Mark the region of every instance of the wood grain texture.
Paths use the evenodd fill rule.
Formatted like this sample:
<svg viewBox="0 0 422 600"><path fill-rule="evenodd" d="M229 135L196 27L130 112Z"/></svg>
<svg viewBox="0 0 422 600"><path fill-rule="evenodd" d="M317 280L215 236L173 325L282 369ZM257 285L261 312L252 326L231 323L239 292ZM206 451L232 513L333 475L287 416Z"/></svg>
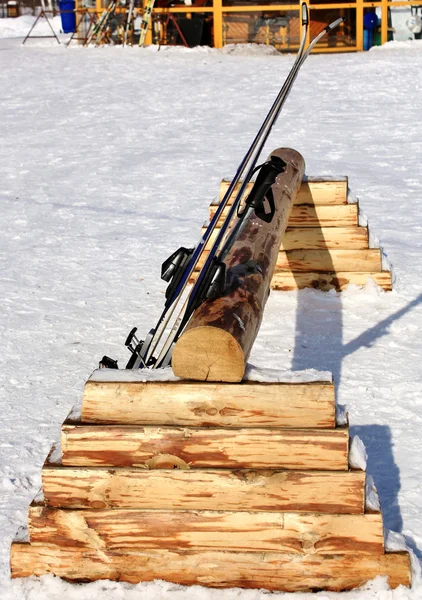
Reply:
<svg viewBox="0 0 422 600"><path fill-rule="evenodd" d="M352 554L359 552L366 554L383 554L384 550L382 517L380 513L360 515L330 515L259 512L132 510L124 509L102 510L66 510L34 505L29 508L29 532L32 543L53 543L59 546L73 546L81 548L106 548L110 550L130 548L155 549L213 549L254 552L269 551L299 554Z"/></svg>
<svg viewBox="0 0 422 600"><path fill-rule="evenodd" d="M349 284L353 284L362 287L371 279L384 290L389 291L392 289L392 277L391 272L384 271L378 272L346 272L342 271L336 272L281 272L274 273L271 285L272 289L282 291L302 289L307 287L327 291L331 289L344 290Z"/></svg>
<svg viewBox="0 0 422 600"><path fill-rule="evenodd" d="M299 250L279 251L277 257L274 275L281 271L324 273L327 272L345 272L374 273L381 272L382 266L380 249L363 249L359 250L341 249L301 249ZM205 250L196 268L197 271L202 267L209 253Z"/></svg>
<svg viewBox="0 0 422 600"><path fill-rule="evenodd" d="M283 238L280 248L282 250L319 249L319 250L330 249L357 250L367 249L369 241L367 227L353 226L348 227L342 227L288 228Z"/></svg>
<svg viewBox="0 0 422 600"><path fill-rule="evenodd" d="M347 204L347 199L348 184L346 176L337 180L328 180L323 178L311 177L306 180L308 181L303 181L298 194L295 200L295 204L303 204L330 205ZM221 201L229 186L230 180L221 180L219 198L217 204ZM253 184L249 183L246 189L247 193L251 191ZM235 188L235 193L241 188L239 183ZM229 200L229 205L232 203Z"/></svg>
<svg viewBox="0 0 422 600"><path fill-rule="evenodd" d="M364 514L365 472L278 471L226 470L197 469L191 470L174 469L164 470L149 470L129 468L104 468L66 467L45 465L42 472L44 496L48 505L63 508L120 508L210 510L236 510L281 512L315 512L335 514Z"/></svg>
<svg viewBox="0 0 422 600"><path fill-rule="evenodd" d="M296 272L300 271L311 272L325 272L329 271L334 272L340 271L357 272L380 272L382 268L380 249L350 250L336 249L326 250L292 250L285 252L280 251L278 255L276 266L276 272L281 271L291 271Z"/></svg>
<svg viewBox="0 0 422 600"><path fill-rule="evenodd" d="M347 227L288 227L285 233L280 246L280 250L317 249L339 249L354 250L367 249L369 244L368 231L367 227L355 226ZM206 247L207 250L215 240L219 231L218 227L213 233ZM207 228L202 227L202 234Z"/></svg>
<svg viewBox="0 0 422 600"><path fill-rule="evenodd" d="M356 588L379 575L388 577L390 588L400 585L410 586L410 556L406 553L397 553L370 556L359 553L352 555L299 555L268 552L258 553L228 552L211 550L206 552L157 550L89 550L71 547L61 548L55 545L14 543L11 549L11 577L39 576L50 573L70 580L83 581L106 579L135 583L160 579L184 585L199 585L222 588L230 587L253 588L263 588L274 591L312 591L323 590L338 591Z"/></svg>
<svg viewBox="0 0 422 600"><path fill-rule="evenodd" d="M198 467L217 468L276 468L304 470L348 470L348 428L324 429L260 429L186 428L116 425L63 424L61 435L62 464L70 466L131 466L149 468L169 468L173 465L182 468Z"/></svg>
<svg viewBox="0 0 422 600"><path fill-rule="evenodd" d="M306 205L294 205L290 214L288 225L290 227L339 227L358 226L358 204L347 204L345 205L336 205L332 206L320 205L316 206ZM227 214L229 209L226 207L223 212L218 224L220 225ZM216 211L216 206L210 206L210 218L212 218Z"/></svg>
<svg viewBox="0 0 422 600"><path fill-rule="evenodd" d="M297 384L243 382L239 384L192 382L131 382L127 383L115 382L96 382L88 381L84 388L82 404L82 421L87 422L98 422L118 424L172 425L206 427L294 427L333 428L335 424L335 398L334 385L329 382Z"/></svg>
<svg viewBox="0 0 422 600"><path fill-rule="evenodd" d="M284 171L278 174L271 188L275 209L271 222L262 221L254 211L244 224L244 229L237 236L224 259L227 270L225 281L224 294L215 299L203 302L195 311L174 347L172 357L172 367L176 376L186 379L227 382L241 382L245 371L246 363L259 330L270 289L271 280L277 261L281 241L289 220L290 213L304 174L305 165L303 157L297 151L287 148L281 148L272 152L270 156L284 160ZM234 228L242 221L236 217Z"/></svg>

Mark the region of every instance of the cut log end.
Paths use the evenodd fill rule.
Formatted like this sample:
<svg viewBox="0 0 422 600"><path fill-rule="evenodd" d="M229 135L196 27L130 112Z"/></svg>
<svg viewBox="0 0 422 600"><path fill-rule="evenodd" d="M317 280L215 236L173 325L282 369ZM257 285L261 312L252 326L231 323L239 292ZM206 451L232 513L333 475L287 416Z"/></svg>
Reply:
<svg viewBox="0 0 422 600"><path fill-rule="evenodd" d="M172 367L176 376L186 379L193 379L202 381L225 382L241 382L244 375L245 367L245 358L242 348L235 338L226 331L222 329L210 326L203 326L186 331L175 347L172 358Z"/></svg>

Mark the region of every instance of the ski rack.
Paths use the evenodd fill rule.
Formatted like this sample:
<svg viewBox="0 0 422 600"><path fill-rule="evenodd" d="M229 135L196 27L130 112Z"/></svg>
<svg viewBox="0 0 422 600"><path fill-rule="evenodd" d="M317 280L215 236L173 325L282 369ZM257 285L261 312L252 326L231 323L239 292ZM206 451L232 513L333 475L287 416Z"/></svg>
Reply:
<svg viewBox="0 0 422 600"><path fill-rule="evenodd" d="M182 295L186 287L221 214L231 198L235 187L248 166L245 177L206 261L199 274L193 289L187 298L183 300L183 305L153 365L154 368L167 366L170 362L173 345L191 316L197 305L196 296L202 297L209 282L213 281L210 269L215 269L219 262L218 252L224 257L224 247L220 248L225 235L237 211L245 192L246 187L251 178L260 155L273 125L277 119L298 73L300 68L314 46L324 35L339 25L344 19L340 18L329 25L313 39L305 51L309 20L307 4L302 3L302 19L303 31L301 43L297 57L291 70L252 144L240 165L207 231L196 247L172 296L167 299L164 310L155 328L151 330L145 342L139 346L131 347L132 356L128 363L127 368L136 368L148 366L174 312L177 304L182 302ZM249 216L254 211L246 211Z"/></svg>
<svg viewBox="0 0 422 600"><path fill-rule="evenodd" d="M48 17L47 13L51 12L54 16L54 11L48 11L43 8L39 14L36 19L22 43L23 46L28 39L48 39L55 38L60 46L60 41L52 26ZM35 28L38 22L41 18L45 18L52 32L52 35L30 35ZM69 11L72 12L74 11Z"/></svg>
<svg viewBox="0 0 422 600"><path fill-rule="evenodd" d="M73 41L81 42L83 46L86 45L87 40L90 34L91 30L95 25L97 21L97 15L95 12L91 12L89 8L84 8L80 11L80 16L75 28L75 30L66 44L67 48L71 43ZM83 25L85 30L85 20L87 16L89 20L89 24L86 30L84 35L80 36L79 33Z"/></svg>

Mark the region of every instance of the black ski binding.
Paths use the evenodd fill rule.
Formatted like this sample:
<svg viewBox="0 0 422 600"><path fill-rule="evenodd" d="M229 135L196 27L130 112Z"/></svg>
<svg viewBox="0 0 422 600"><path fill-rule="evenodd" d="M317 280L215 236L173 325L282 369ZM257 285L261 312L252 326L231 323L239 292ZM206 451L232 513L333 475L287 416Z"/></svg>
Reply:
<svg viewBox="0 0 422 600"><path fill-rule="evenodd" d="M99 363L99 368L118 369L118 361L111 358L107 356L103 356L103 357Z"/></svg>
<svg viewBox="0 0 422 600"><path fill-rule="evenodd" d="M195 249L189 249L182 247L176 251L162 264L161 277L164 281L169 282L166 292L166 299L168 300L172 297L173 293L181 279L182 279L185 268L189 261Z"/></svg>
<svg viewBox="0 0 422 600"><path fill-rule="evenodd" d="M151 330L145 341L137 338L136 333L137 329L135 326L130 332L125 342L125 345L132 354L126 366L126 369L132 369L134 366L138 358L139 357L146 354L154 332L154 330ZM141 358L140 368L154 366L156 361L155 357L151 357L146 364Z"/></svg>

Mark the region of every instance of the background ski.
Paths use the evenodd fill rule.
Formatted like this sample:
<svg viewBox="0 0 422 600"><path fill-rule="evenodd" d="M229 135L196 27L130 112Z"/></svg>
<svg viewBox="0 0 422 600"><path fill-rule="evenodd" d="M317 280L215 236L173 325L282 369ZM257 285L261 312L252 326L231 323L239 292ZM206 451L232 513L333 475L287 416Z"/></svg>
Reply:
<svg viewBox="0 0 422 600"><path fill-rule="evenodd" d="M151 21L152 13L153 7L154 9L155 0L148 0L142 18L140 29L139 46L144 46L147 33L149 25Z"/></svg>

